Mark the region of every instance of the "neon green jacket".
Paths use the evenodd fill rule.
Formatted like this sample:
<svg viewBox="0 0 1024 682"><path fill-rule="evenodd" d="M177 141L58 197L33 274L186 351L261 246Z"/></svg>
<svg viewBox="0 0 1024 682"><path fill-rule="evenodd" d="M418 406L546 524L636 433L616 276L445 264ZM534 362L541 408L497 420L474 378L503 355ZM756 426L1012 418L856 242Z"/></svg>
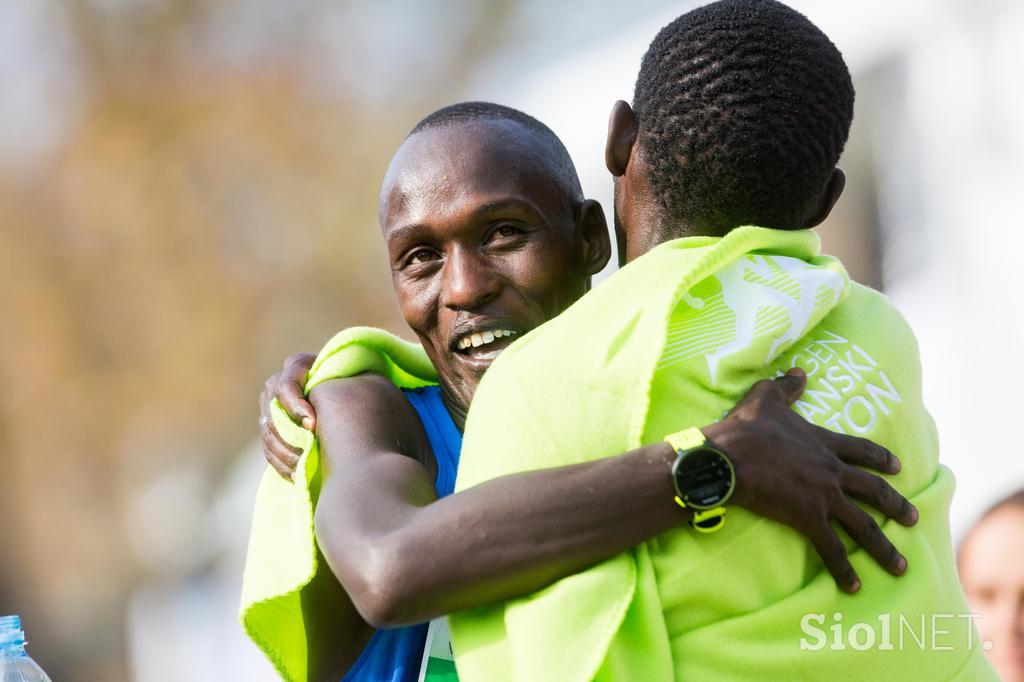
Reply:
<svg viewBox="0 0 1024 682"><path fill-rule="evenodd" d="M663 244L610 277L562 315L515 342L491 367L476 393L465 433L457 491L497 476L613 456L720 418L754 382L799 365L809 375L808 388L796 409L816 424L873 439L901 457L903 471L891 480L921 511L915 529L884 522L882 529L908 559L906 576L894 579L846 539L864 587L857 596L840 593L808 541L790 529L737 508L730 508L723 531L703 536L681 527L527 597L449 616L457 665L462 682L551 682L711 680L995 680L971 623L956 575L948 524L948 508L954 486L952 474L939 464L936 430L922 403L917 345L908 325L879 292L851 283L837 260L819 256L819 241L812 232L786 232L749 227L735 230L723 239L689 238Z"/></svg>

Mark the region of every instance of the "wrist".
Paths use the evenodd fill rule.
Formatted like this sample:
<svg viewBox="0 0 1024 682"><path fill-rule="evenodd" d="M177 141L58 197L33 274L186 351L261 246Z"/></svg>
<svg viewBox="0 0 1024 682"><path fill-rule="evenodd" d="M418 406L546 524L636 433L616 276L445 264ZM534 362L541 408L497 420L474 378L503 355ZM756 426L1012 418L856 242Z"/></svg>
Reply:
<svg viewBox="0 0 1024 682"><path fill-rule="evenodd" d="M672 469L678 457L677 452L666 440L647 446L636 454L643 453L643 460L651 474L649 492L654 500L660 500L659 505L663 505L666 510L671 509L672 518L677 519L679 525L687 524L693 519L693 510L681 507L674 501L677 493L673 481Z"/></svg>
<svg viewBox="0 0 1024 682"><path fill-rule="evenodd" d="M732 464L735 477L735 486L732 494L727 504L733 504L746 508L750 499L749 472L749 463L743 454L748 451L743 443L746 438L746 434L741 424L734 421L722 420L700 428L708 443L725 454Z"/></svg>
<svg viewBox="0 0 1024 682"><path fill-rule="evenodd" d="M676 453L676 459L671 469L671 478L676 494L673 499L679 507L693 510L692 528L703 533L712 533L721 529L725 522L725 505L735 491L735 475L734 468L727 455L718 449L703 430L692 427L668 435L664 439ZM711 429L712 435L717 431Z"/></svg>

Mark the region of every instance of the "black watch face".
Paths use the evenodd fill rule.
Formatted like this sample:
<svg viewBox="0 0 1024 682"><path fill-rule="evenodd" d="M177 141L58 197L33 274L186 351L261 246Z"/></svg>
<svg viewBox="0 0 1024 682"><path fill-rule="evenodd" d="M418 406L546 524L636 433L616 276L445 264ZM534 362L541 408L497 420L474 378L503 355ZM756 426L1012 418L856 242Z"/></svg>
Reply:
<svg viewBox="0 0 1024 682"><path fill-rule="evenodd" d="M711 448L699 448L687 452L674 464L674 474L677 491L686 504L698 509L705 509L717 506L724 502L730 494L733 486L734 475L730 463L722 453Z"/></svg>

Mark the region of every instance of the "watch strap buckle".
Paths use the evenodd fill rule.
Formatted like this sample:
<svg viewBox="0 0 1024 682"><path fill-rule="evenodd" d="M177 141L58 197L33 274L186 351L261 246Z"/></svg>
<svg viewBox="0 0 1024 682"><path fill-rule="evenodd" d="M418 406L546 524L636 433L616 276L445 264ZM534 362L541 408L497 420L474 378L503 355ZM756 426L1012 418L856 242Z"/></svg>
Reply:
<svg viewBox="0 0 1024 682"><path fill-rule="evenodd" d="M693 516L689 523L692 528L698 532L709 534L721 530L725 523L725 518L726 508L721 506L703 510L699 510L688 507L680 497L676 496L674 500L681 508L690 508L693 512Z"/></svg>

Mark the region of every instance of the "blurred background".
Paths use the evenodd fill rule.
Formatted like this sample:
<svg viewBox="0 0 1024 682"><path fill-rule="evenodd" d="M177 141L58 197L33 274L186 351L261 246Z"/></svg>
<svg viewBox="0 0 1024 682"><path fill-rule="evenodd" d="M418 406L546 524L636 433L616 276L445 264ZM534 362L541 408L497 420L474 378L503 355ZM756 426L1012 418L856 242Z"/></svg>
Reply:
<svg viewBox="0 0 1024 682"><path fill-rule="evenodd" d="M270 667L240 633L235 613L252 499L264 461L255 440L258 395L263 381L291 351L316 350L335 330L358 322L402 332L376 224L376 191L391 154L420 117L455 100L486 99L521 108L545 121L564 139L580 170L585 190L611 210L610 180L602 164L605 119L614 99L630 99L640 57L659 27L700 2L638 0L628 3L527 0L364 2L337 0L0 0L0 584L0 613L22 614L33 654L56 680L274 679ZM854 129L842 164L848 175L847 193L821 233L828 251L841 256L857 279L887 291L918 333L925 370L925 397L939 425L944 459L959 477L952 521L956 538L993 499L1024 482L1024 457L1016 431L1024 370L1017 354L1024 346L1021 198L1024 194L1024 4L1016 0L866 0L857 3L791 1L834 38L854 73L858 96Z"/></svg>

